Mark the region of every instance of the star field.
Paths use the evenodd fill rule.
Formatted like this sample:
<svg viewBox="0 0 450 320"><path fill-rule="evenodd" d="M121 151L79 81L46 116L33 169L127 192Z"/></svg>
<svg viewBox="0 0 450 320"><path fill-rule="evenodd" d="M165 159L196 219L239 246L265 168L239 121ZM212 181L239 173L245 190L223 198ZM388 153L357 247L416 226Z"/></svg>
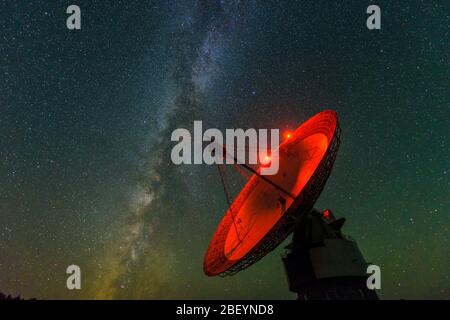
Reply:
<svg viewBox="0 0 450 320"><path fill-rule="evenodd" d="M203 275L202 260L210 239L227 205L215 166L174 166L170 160L170 133L176 128L190 128L195 119L212 128L293 128L326 107L338 111L343 139L331 177L316 205L348 219L343 231L355 238L367 261L381 266L382 282L381 299L450 299L449 286L450 139L449 43L450 5L435 1L377 1L382 11L382 29L370 31L366 27L368 1L285 1L278 3L255 1L181 1L77 1L82 13L82 30L67 30L65 23L68 1L0 2L0 263L0 292L39 298L128 298L133 299L166 298L255 298L292 299L280 259L281 247L247 270L228 278L209 278ZM83 289L77 292L65 289L66 269L72 263L82 268Z"/></svg>

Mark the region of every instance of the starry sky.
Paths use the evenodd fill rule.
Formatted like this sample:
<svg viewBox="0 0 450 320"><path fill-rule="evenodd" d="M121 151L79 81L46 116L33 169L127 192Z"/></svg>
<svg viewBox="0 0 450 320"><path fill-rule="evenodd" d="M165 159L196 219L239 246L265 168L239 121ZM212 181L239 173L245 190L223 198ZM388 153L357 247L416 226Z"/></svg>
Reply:
<svg viewBox="0 0 450 320"><path fill-rule="evenodd" d="M385 299L449 299L450 127L450 5L448 1L376 1L382 12L382 30L368 31L366 9L373 1L205 1L1 1L0 5L0 291L34 298L91 299L246 299L292 299L280 258L282 246L253 266L230 278L207 278L202 271L203 256L216 227L226 209L226 201L215 166L174 166L170 160L170 133L176 128L191 128L194 120L201 120L207 128L293 128L323 109L332 108L338 112L343 138L333 172L315 207L332 209L335 215L348 218L343 231L355 238L367 261L381 266L382 288L378 295ZM66 7L74 3L81 7L82 30L69 31L66 27ZM82 290L66 290L66 268L73 263L82 269ZM242 183L232 179L231 183L237 191Z"/></svg>

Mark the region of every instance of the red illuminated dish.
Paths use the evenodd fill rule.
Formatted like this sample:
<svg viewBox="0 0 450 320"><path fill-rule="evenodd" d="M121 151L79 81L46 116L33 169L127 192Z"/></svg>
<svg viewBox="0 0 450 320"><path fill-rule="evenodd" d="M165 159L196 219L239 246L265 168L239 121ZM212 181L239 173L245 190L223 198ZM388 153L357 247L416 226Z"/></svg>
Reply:
<svg viewBox="0 0 450 320"><path fill-rule="evenodd" d="M302 217L304 213L309 212L320 194L332 168L339 145L339 127L336 113L330 110L326 110L314 116L304 123L293 132L287 135L279 148L279 172L275 175L265 177L271 180L273 185L255 174L251 177L225 214L212 239L204 259L204 273L209 276L234 274L256 262L282 242L293 230L296 224Z"/></svg>

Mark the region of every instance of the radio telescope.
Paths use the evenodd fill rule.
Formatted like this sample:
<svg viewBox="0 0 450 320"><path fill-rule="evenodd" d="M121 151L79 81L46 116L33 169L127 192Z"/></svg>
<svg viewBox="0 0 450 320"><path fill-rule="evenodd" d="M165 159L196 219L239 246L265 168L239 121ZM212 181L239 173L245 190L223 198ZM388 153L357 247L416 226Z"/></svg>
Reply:
<svg viewBox="0 0 450 320"><path fill-rule="evenodd" d="M375 292L367 289L366 282L367 277L366 270L367 265L358 248L355 241L343 235L341 229L345 219L336 219L329 209L322 213L313 208L331 172L340 143L340 130L337 115L333 110L326 110L314 116L302 124L279 145L279 172L272 176L262 176L259 169L253 169L245 165L241 165L253 173L242 190L234 200L228 199L230 205L211 240L204 259L203 268L207 276L222 276L233 275L250 266L272 251L292 233L294 234L292 243L286 247L286 254L283 260L288 277L290 290L298 294L298 299L377 299Z"/></svg>

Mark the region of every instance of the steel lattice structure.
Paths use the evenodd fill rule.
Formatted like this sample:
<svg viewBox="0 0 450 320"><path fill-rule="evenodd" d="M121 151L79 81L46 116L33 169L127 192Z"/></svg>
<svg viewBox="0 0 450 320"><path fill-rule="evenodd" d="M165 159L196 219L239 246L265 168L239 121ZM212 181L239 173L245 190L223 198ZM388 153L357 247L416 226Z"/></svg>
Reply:
<svg viewBox="0 0 450 320"><path fill-rule="evenodd" d="M211 243L208 251L205 257L204 270L215 270L224 269L226 270L217 274L223 277L233 275L246 268L258 261L268 253L273 250L291 234L300 220L311 210L323 189L326 182L331 173L332 168L336 158L340 143L340 130L336 115L333 111L325 111L320 114L320 121L316 122L307 122L302 127L302 132L305 138L314 133L319 132L327 134L331 140L324 155L313 174L296 198L292 204L278 221L262 239L238 261L234 261L228 260L223 251L223 246L229 231L234 223L233 211L236 212L243 204L246 200L249 194L256 188L258 181L247 186L239 195L231 205L227 213L223 219ZM331 124L333 124L333 129L331 133L330 129Z"/></svg>

